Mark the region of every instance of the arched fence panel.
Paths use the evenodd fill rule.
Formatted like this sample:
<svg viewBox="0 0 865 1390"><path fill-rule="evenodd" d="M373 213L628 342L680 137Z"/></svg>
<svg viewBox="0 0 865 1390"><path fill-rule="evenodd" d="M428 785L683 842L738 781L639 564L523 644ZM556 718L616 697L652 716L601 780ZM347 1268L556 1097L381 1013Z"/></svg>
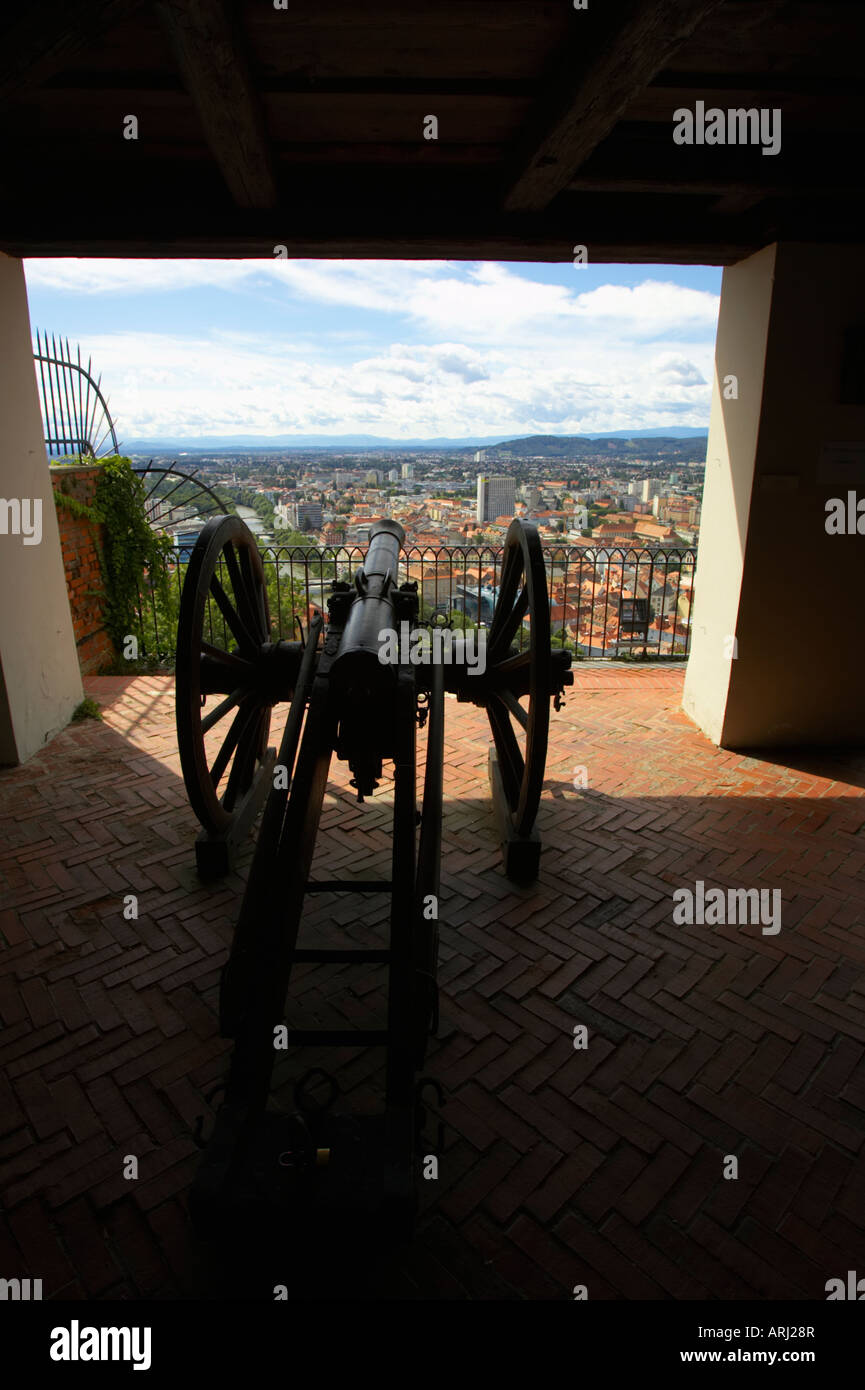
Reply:
<svg viewBox="0 0 865 1390"><path fill-rule="evenodd" d="M82 365L80 346L74 359L68 341L41 333L37 328L34 354L44 427L46 449L50 459L71 457L93 459L120 452L114 423L101 388L101 376L96 380L91 373L92 361Z"/></svg>

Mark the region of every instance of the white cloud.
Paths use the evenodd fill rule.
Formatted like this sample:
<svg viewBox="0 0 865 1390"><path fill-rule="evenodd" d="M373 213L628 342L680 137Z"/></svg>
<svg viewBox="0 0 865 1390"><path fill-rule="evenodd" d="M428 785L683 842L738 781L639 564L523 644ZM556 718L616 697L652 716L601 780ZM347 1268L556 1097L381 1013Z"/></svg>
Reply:
<svg viewBox="0 0 865 1390"><path fill-rule="evenodd" d="M576 268L573 285L545 283L498 264L430 262L214 261L80 261L28 260L25 273L31 290L113 297L202 288L250 296L250 323L262 289L289 308L302 302L344 308L346 329L319 335L292 332L289 313L284 332L254 330L209 328L186 334L125 331L81 335L81 347L101 370L121 436L365 431L398 437L542 432L589 433L612 429L707 423L718 295L648 278L631 287L608 283L582 292ZM215 297L212 319L218 323L219 297Z"/></svg>
<svg viewBox="0 0 865 1390"><path fill-rule="evenodd" d="M544 326L606 323L628 333L657 335L662 330L692 327L714 330L719 301L716 295L666 282L647 281L633 287L608 284L580 294L577 269L574 288L540 282L496 263L292 260L288 259L180 261L88 260L65 259L28 259L26 273L29 286L90 295L152 293L207 287L234 291L260 282L289 290L295 296L316 303L395 314L443 331L450 324L464 337L512 331L531 324Z"/></svg>
<svg viewBox="0 0 865 1390"><path fill-rule="evenodd" d="M556 347L526 355L509 346L483 350L458 344L423 346L403 344L345 363L283 355L278 344L213 343L209 339L132 333L87 337L81 346L100 366L121 437L153 434L304 433L347 433L362 429L397 437L535 432L585 433L618 428L705 424L710 397L711 345L677 364L650 356L635 345L625 349L592 344L572 346L568 353Z"/></svg>

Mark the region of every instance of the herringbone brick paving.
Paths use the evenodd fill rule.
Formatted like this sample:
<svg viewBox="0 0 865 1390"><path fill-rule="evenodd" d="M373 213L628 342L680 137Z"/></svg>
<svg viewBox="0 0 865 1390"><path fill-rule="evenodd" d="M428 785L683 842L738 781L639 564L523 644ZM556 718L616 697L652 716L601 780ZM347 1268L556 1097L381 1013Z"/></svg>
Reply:
<svg viewBox="0 0 865 1390"><path fill-rule="evenodd" d="M423 1184L423 1214L411 1249L356 1295L403 1298L559 1299L584 1283L591 1298L822 1298L827 1279L865 1268L865 939L861 927L865 894L865 756L850 754L743 756L714 748L680 712L681 670L604 668L579 666L566 709L554 716L540 826L545 848L538 884L518 891L502 876L486 779L487 726L482 713L448 699L441 941L442 1022L426 1068L447 1087L446 1140L439 1181ZM227 881L204 887L193 873L194 818L186 803L176 751L170 679L89 679L87 690L105 706L105 722L70 726L37 757L0 777L3 819L0 928L0 1160L3 1190L0 1275L43 1278L46 1298L219 1297L188 1227L184 1202L199 1157L192 1131L211 1116L229 1045L217 1037L216 994L250 855ZM314 874L388 873L389 784L368 804L355 804L344 765L334 762ZM383 1023L383 972L305 965L295 971L288 1017L295 1023ZM701 880L708 886L782 889L782 927L674 925L672 892ZM383 1082L380 1052L308 1050L281 1065L277 1097L290 1098L290 1077L318 1062L338 1073L347 1106L356 1113L379 1108ZM312 898L302 927L303 941L385 940L379 899ZM725 1154L739 1157L738 1181L722 1178ZM123 1179L124 1155L139 1157L139 1180ZM138 920L124 918L125 895L138 896ZM590 1030L587 1050L572 1046L577 1024Z"/></svg>

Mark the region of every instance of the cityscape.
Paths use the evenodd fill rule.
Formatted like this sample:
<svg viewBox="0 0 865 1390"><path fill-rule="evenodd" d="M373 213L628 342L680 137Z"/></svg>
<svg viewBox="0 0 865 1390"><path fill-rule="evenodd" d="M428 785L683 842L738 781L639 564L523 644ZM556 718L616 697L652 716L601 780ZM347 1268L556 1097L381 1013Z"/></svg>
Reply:
<svg viewBox="0 0 865 1390"><path fill-rule="evenodd" d="M381 516L397 520L406 531L404 578L417 580L428 613L467 624L485 621L495 601L496 559L514 516L535 524L546 553L554 639L578 656L601 657L636 648L671 657L687 652L705 463L705 436L691 438L575 439L544 437L515 440L486 449L278 450L196 453L191 450L152 458L153 467L173 467L203 480L223 504L237 511L254 533L265 560L293 577L302 565L308 620L324 600L324 584L311 582L307 557L356 558L367 545L371 525ZM151 524L168 533L185 560L205 520L174 482L155 491L149 504ZM131 454L135 466L151 460Z"/></svg>

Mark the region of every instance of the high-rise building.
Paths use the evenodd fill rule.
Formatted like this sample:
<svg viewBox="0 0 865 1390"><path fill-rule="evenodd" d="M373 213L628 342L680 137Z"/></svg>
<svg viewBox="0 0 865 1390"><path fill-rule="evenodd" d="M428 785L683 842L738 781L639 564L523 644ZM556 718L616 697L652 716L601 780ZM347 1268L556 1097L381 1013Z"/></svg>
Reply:
<svg viewBox="0 0 865 1390"><path fill-rule="evenodd" d="M391 482L395 482L399 481L400 475L399 470L393 467L388 474L388 480Z"/></svg>
<svg viewBox="0 0 865 1390"><path fill-rule="evenodd" d="M316 531L321 528L323 521L323 510L321 504L306 502L279 504L275 507L275 516L278 523L283 528L296 530L302 532Z"/></svg>
<svg viewBox="0 0 865 1390"><path fill-rule="evenodd" d="M512 476L500 476L478 475L477 482L477 496L476 521L479 526L500 516L513 516L515 509L515 482Z"/></svg>
<svg viewBox="0 0 865 1390"><path fill-rule="evenodd" d="M401 467L402 479L414 479L414 465L411 463L403 463Z"/></svg>

